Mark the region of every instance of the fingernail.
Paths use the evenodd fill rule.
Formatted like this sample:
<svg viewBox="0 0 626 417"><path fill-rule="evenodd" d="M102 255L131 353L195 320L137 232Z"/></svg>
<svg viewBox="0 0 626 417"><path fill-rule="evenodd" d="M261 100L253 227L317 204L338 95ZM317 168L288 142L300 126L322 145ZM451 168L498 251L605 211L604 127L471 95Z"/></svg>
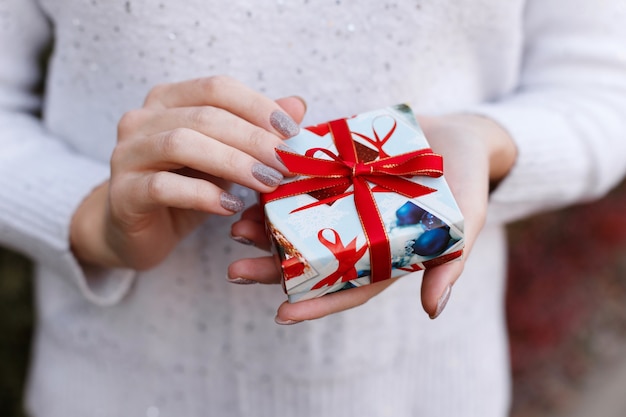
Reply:
<svg viewBox="0 0 626 417"><path fill-rule="evenodd" d="M287 138L293 137L299 133L300 128L296 122L288 115L282 111L276 109L270 116L270 122L271 126L275 129L282 135Z"/></svg>
<svg viewBox="0 0 626 417"><path fill-rule="evenodd" d="M241 236L236 236L230 235L231 239L238 243L249 246L253 246L254 244L255 243L251 240Z"/></svg>
<svg viewBox="0 0 626 417"><path fill-rule="evenodd" d="M222 192L220 196L220 205L225 209L233 212L234 213L240 212L245 206L244 202L239 198L231 194L226 192Z"/></svg>
<svg viewBox="0 0 626 417"><path fill-rule="evenodd" d="M438 301L436 310L434 314L429 317L432 319L436 319L442 312L446 306L451 294L451 285L448 285L440 297Z"/></svg>
<svg viewBox="0 0 626 417"><path fill-rule="evenodd" d="M233 278L227 277L227 281L234 284L242 285L246 285L257 284L258 282L256 281L243 278L239 277Z"/></svg>
<svg viewBox="0 0 626 417"><path fill-rule="evenodd" d="M280 184L284 177L280 172L275 169L263 164L259 163L255 163L252 167L252 175L258 180L267 186L274 187Z"/></svg>
<svg viewBox="0 0 626 417"><path fill-rule="evenodd" d="M277 315L274 320L276 324L283 325L291 325L296 324L301 322L302 321L292 320L286 320L280 319Z"/></svg>
<svg viewBox="0 0 626 417"><path fill-rule="evenodd" d="M281 150L287 152L297 154L297 152L290 147L284 144L281 144L276 147L277 150ZM275 154L275 155L278 161L284 166L288 169L281 157L280 154L276 153Z"/></svg>

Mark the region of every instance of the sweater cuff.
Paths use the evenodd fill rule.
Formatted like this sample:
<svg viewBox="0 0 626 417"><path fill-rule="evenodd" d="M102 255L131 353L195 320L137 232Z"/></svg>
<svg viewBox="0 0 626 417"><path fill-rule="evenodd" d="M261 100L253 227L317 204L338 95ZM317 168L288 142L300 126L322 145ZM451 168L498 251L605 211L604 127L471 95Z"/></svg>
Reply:
<svg viewBox="0 0 626 417"><path fill-rule="evenodd" d="M97 305L104 306L110 306L119 303L130 290L134 281L137 271L128 269L110 269L80 264L70 251L66 256L64 261L69 268L69 272L78 286L79 292L89 301Z"/></svg>
<svg viewBox="0 0 626 417"><path fill-rule="evenodd" d="M81 266L70 249L69 230L72 216L85 197L96 187L109 177L108 165L90 159L71 151L61 144L52 140L26 142L16 148L6 147L7 154L0 157L0 244L23 253L31 258L43 269L51 268L72 282L89 301L99 305L110 305L119 301L130 289L136 271L129 270L107 270Z"/></svg>
<svg viewBox="0 0 626 417"><path fill-rule="evenodd" d="M520 104L509 103L493 105L487 104L473 108L470 112L488 117L498 123L510 134L516 145L518 153L516 161L510 172L491 194L488 215L488 223L500 223L513 221L541 211L559 208L576 201L586 186L586 174L589 170L589 158L583 157L586 153L583 145L579 142L568 139L571 134L573 122L562 113Z"/></svg>

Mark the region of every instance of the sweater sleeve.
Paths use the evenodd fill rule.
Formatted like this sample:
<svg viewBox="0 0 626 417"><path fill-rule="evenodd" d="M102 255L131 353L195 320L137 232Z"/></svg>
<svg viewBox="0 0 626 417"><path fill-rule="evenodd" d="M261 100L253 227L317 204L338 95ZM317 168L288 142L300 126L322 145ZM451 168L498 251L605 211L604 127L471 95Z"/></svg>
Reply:
<svg viewBox="0 0 626 417"><path fill-rule="evenodd" d="M492 194L488 218L490 222L512 221L534 213L600 197L617 184L626 173L626 24L626 3L622 0L604 0L598 3L581 0L529 0L525 12L524 54L520 71L520 82L515 92L509 96L473 109L497 121L511 134L518 148L518 158L512 170Z"/></svg>
<svg viewBox="0 0 626 417"><path fill-rule="evenodd" d="M87 194L110 176L108 166L80 155L68 147L62 140L49 134L38 115L41 110L42 97L39 93L44 76L42 60L51 42L51 27L34 0L4 0L0 5L0 245L22 252L44 267L53 269L61 276L68 277L88 299L97 304L106 305L117 303L130 287L135 273L128 270L99 270L84 268L75 259L69 246L69 227L73 213Z"/></svg>

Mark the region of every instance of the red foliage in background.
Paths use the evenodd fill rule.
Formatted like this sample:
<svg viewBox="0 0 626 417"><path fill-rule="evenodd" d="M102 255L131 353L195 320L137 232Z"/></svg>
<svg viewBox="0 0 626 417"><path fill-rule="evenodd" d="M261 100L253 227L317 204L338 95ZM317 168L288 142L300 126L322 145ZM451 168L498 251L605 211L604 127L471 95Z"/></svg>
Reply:
<svg viewBox="0 0 626 417"><path fill-rule="evenodd" d="M560 408L576 393L576 386L591 366L611 355L618 341L626 341L626 249L626 182L602 200L561 211L542 215L510 227L510 257L507 299L507 313L511 344L511 355L514 378L514 404L513 417L538 416Z"/></svg>

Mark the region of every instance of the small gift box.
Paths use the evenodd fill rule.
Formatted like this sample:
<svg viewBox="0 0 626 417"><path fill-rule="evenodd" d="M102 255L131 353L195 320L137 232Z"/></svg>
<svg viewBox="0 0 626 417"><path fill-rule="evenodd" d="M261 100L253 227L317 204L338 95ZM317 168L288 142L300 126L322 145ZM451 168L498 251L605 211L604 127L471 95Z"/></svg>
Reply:
<svg viewBox="0 0 626 417"><path fill-rule="evenodd" d="M283 275L283 285L290 302L309 299L340 290L366 285L445 263L461 256L463 245L463 218L443 176L443 159L431 150L410 108L405 105L399 105L303 129L301 133L286 142L294 152L277 151L283 162L297 177L287 179L273 192L262 195L268 234L273 242Z"/></svg>

